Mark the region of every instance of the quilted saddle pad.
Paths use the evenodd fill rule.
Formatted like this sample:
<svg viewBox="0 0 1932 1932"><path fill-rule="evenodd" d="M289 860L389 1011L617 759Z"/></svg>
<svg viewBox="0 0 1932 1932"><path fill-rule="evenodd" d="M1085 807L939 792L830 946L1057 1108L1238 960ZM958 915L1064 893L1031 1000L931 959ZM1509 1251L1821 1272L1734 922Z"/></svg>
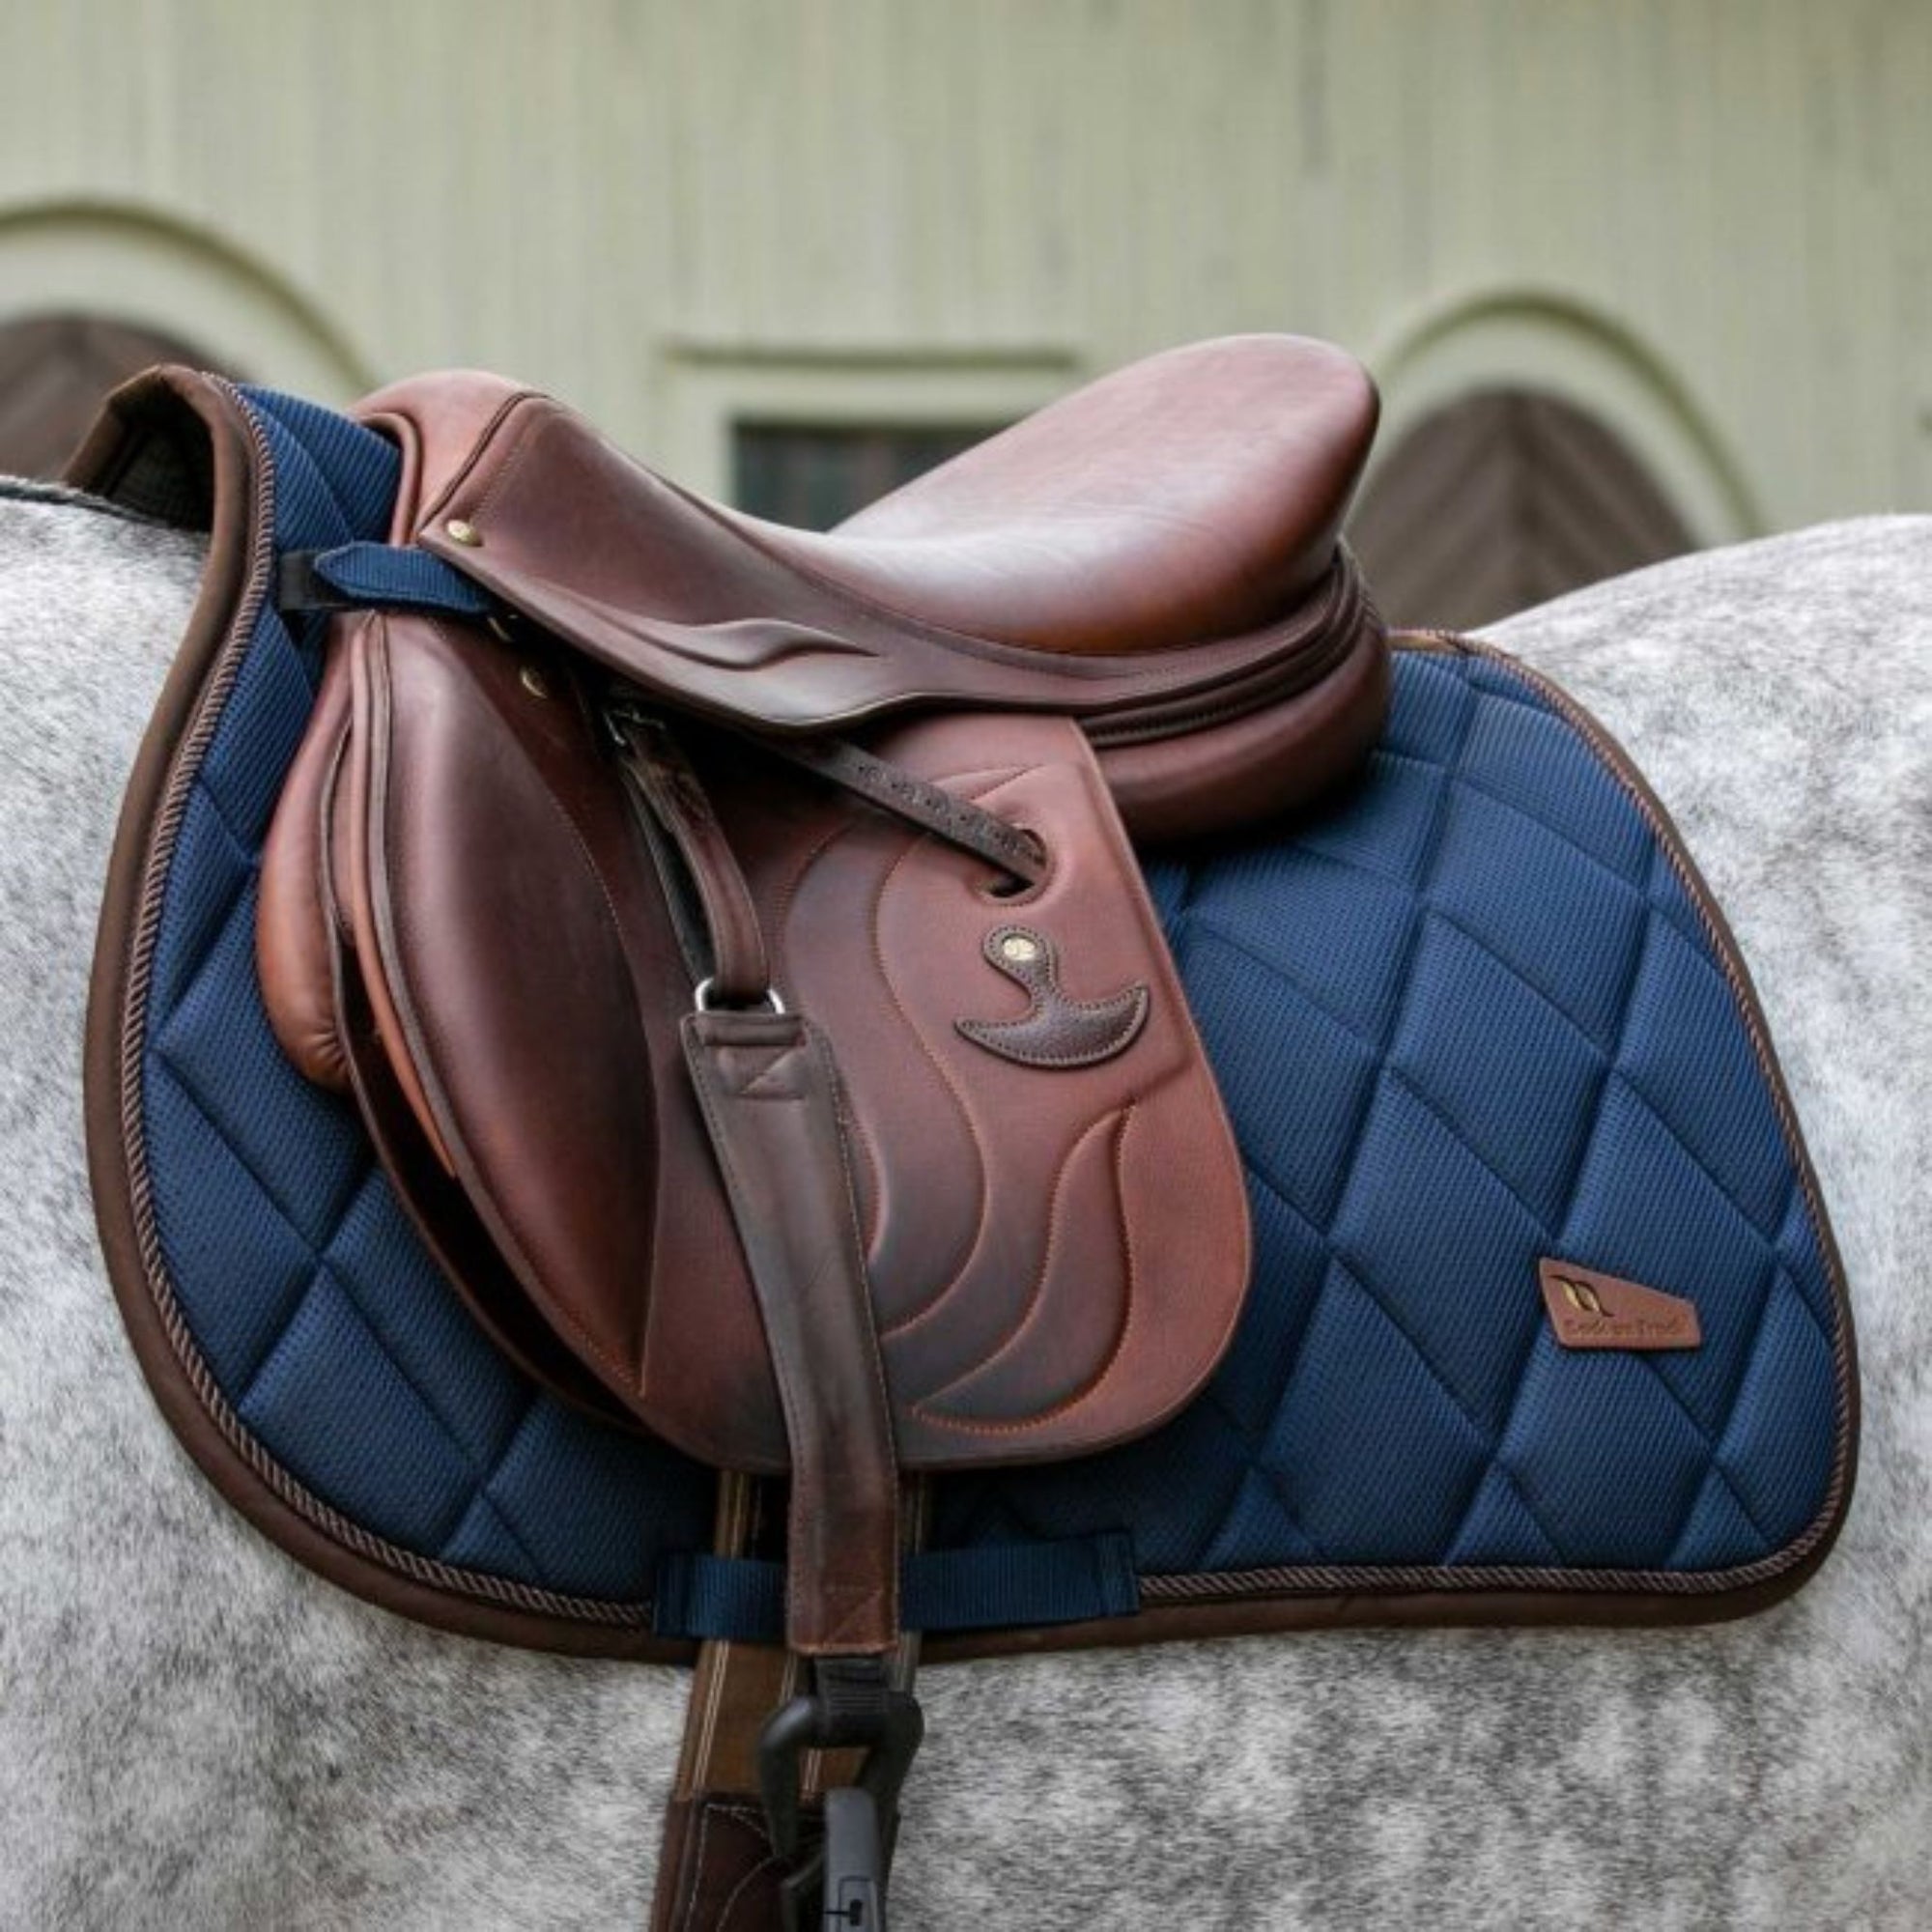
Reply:
<svg viewBox="0 0 1932 1932"><path fill-rule="evenodd" d="M1157 1435L1096 1459L942 1481L907 1604L933 1655L1363 1620L1690 1619L1740 1612L1794 1587L1821 1559L1846 1509L1856 1455L1856 1382L1849 1307L1822 1205L1748 979L1708 894L1647 790L1597 726L1545 681L1492 651L1433 637L1399 650L1388 729L1360 782L1270 835L1152 863L1148 874L1243 1151L1254 1214L1256 1271L1242 1329L1208 1394ZM109 1266L144 1368L178 1432L225 1493L295 1554L364 1595L433 1622L512 1641L585 1651L680 1657L702 1635L777 1633L777 1571L709 1556L714 1476L656 1441L591 1421L531 1386L475 1328L414 1237L350 1108L300 1079L270 1038L256 984L253 945L257 857L317 682L316 637L283 620L269 594L273 552L382 537L396 475L389 447L325 410L249 391L272 483L249 554L218 554L134 779L107 899L90 1036L90 1141Z"/></svg>

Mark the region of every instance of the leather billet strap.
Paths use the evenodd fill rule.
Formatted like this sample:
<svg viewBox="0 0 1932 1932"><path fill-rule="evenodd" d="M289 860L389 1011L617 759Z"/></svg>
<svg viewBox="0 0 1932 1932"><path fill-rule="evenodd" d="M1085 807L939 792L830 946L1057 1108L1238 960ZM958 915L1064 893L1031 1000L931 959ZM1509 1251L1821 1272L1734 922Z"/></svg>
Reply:
<svg viewBox="0 0 1932 1932"><path fill-rule="evenodd" d="M1039 885L1047 873L1046 856L1037 836L841 738L792 740L773 738L761 741L774 753L935 836L966 853L983 859L1025 888Z"/></svg>
<svg viewBox="0 0 1932 1932"><path fill-rule="evenodd" d="M792 1454L785 1640L806 1656L880 1655L892 1648L898 1634L897 1474L891 1417L857 1216L836 1070L826 1039L800 1014L725 1009L692 1013L682 1027L686 1058L757 1295Z"/></svg>
<svg viewBox="0 0 1932 1932"><path fill-rule="evenodd" d="M606 721L619 748L620 767L638 804L649 844L657 852L653 828L668 837L676 851L676 876L663 878L666 899L679 924L681 944L709 999L724 1007L751 1007L766 1001L772 991L769 957L749 886L703 787L670 729L660 718L635 707L613 705L606 708ZM661 870L670 867L669 855L661 855Z"/></svg>

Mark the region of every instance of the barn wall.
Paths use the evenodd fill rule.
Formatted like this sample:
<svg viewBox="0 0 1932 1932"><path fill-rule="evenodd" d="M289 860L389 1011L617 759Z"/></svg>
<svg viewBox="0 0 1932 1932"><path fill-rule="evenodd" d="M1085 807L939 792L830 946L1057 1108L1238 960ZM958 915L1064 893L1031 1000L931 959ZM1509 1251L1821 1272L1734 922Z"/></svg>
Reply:
<svg viewBox="0 0 1932 1932"><path fill-rule="evenodd" d="M1219 330L1290 327L1336 337L1371 356L1403 405L1409 372L1456 367L1435 327L1452 314L1505 315L1524 337L1587 332L1591 355L1549 355L1550 376L1625 423L1640 447L1670 440L1704 536L1932 499L1932 9L1888 0L343 0L329 7L240 0L22 0L0 14L0 319L83 297L190 337L268 377L345 395L369 379L457 360L508 368L561 390L696 482L724 482L724 421L749 398L766 413L985 417L1156 346Z"/></svg>

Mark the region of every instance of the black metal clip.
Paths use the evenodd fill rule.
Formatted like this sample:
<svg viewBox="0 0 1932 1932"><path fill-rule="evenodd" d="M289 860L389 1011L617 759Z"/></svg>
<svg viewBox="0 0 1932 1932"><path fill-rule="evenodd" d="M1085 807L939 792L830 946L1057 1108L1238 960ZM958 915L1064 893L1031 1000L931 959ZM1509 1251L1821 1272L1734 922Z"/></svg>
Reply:
<svg viewBox="0 0 1932 1932"><path fill-rule="evenodd" d="M820 1900L818 1932L886 1932L886 1884L899 1794L923 1735L923 1716L914 1695L893 1686L883 1659L825 1659L815 1665L813 1693L792 1699L767 1721L758 1744L759 1777L768 1832L775 1853L795 1867L781 1886L786 1932L804 1932L806 1909L815 1896ZM802 1761L807 1751L860 1749L866 1753L856 1781L825 1792L823 1833L816 1847L803 1857Z"/></svg>
<svg viewBox="0 0 1932 1932"><path fill-rule="evenodd" d="M838 1786L824 1795L821 1886L821 1918L823 1932L885 1932L886 1848L874 1796L862 1786Z"/></svg>

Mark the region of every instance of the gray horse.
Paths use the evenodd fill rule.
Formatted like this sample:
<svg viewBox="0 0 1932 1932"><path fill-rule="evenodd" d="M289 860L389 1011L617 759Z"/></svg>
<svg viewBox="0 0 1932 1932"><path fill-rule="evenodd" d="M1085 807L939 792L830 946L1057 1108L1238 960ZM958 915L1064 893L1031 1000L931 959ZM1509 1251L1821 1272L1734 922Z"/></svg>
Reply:
<svg viewBox="0 0 1932 1932"><path fill-rule="evenodd" d="M1756 1620L1701 1632L1350 1634L957 1666L927 1678L930 1736L895 1892L902 1924L1050 1927L1920 1927L1932 1919L1932 520L1889 519L1829 527L1667 565L1545 608L1495 633L1594 708L1651 777L1732 918L1761 988L1843 1246L1861 1331L1866 1406L1861 1484L1837 1553L1795 1601ZM258 1538L201 1480L148 1402L97 1256L81 1150L79 1043L93 924L121 783L196 584L195 544L24 484L0 493L0 1918L7 1927L610 1927L641 1923L684 1690L670 1670L519 1655L416 1628L318 1582Z"/></svg>

